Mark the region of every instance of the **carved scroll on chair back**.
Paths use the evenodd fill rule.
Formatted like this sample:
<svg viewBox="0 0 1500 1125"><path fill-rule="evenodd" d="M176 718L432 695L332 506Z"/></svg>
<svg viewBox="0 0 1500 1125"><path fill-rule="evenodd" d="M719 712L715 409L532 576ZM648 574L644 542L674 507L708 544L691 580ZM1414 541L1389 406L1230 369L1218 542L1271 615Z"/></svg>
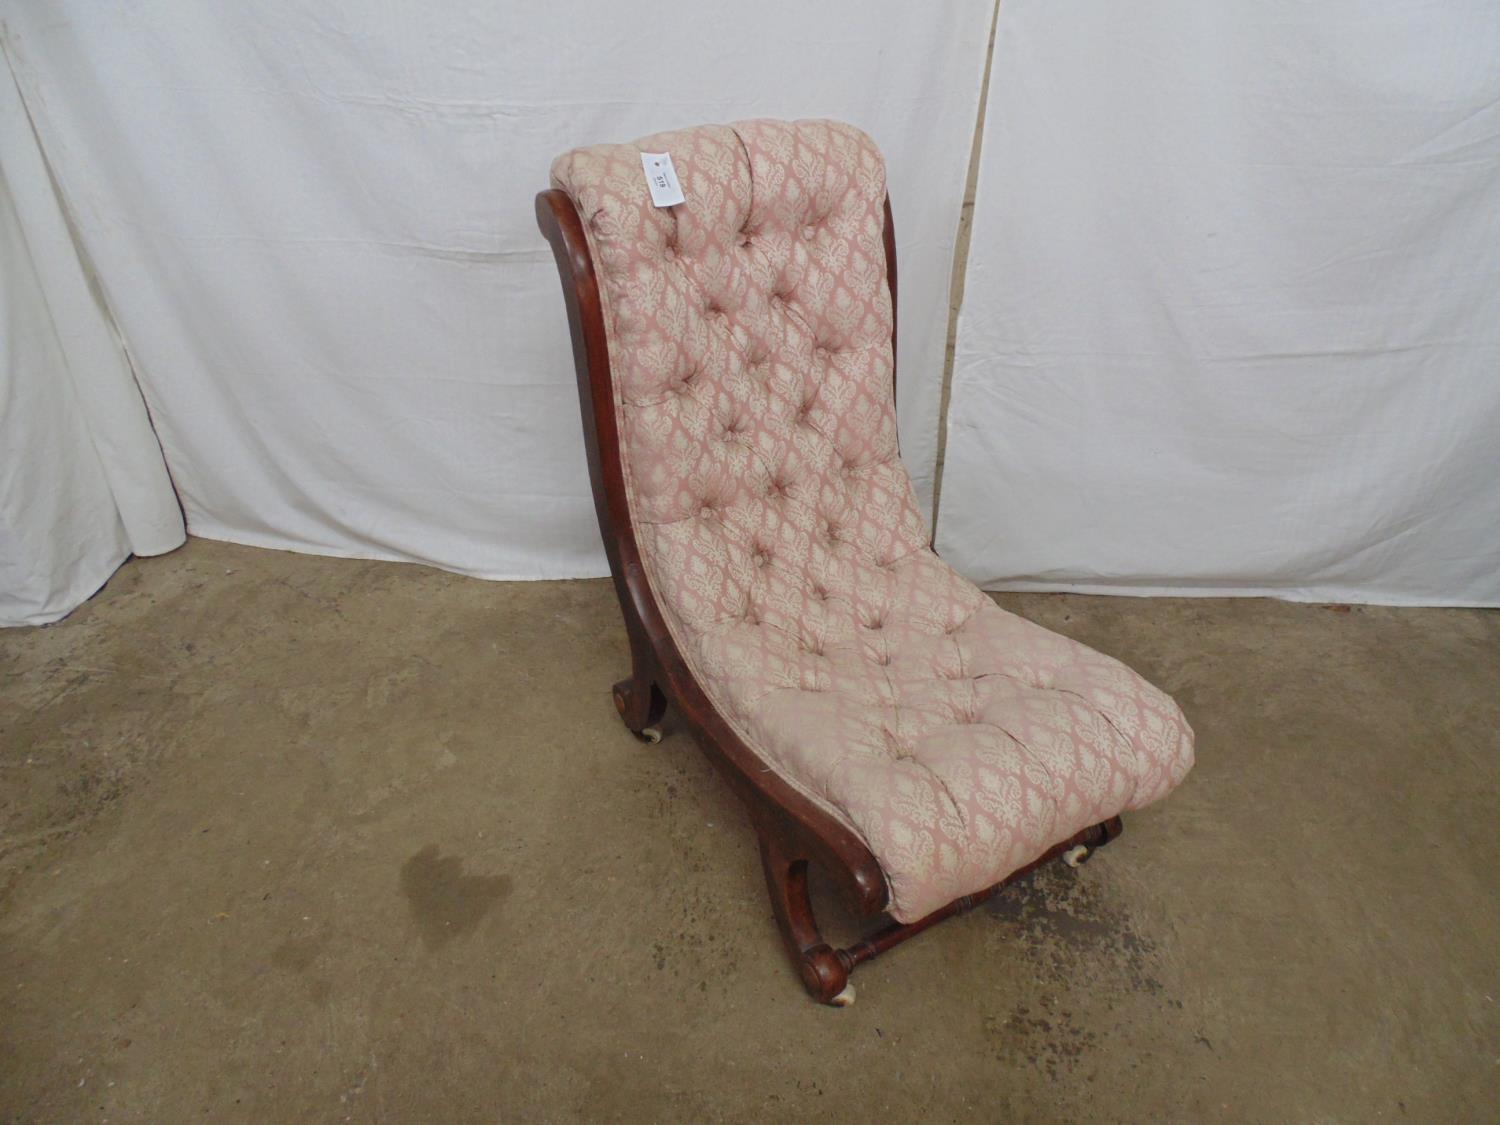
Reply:
<svg viewBox="0 0 1500 1125"><path fill-rule="evenodd" d="M858 964L989 895L1034 865L1062 853L1074 863L1120 832L1119 812L1157 800L1180 781L1192 763L1192 733L1172 700L1120 663L1005 612L936 557L898 453L894 404L895 253L882 159L867 135L836 121L754 121L696 128L566 153L553 164L553 188L537 196L538 220L557 257L572 336L595 505L630 640L632 672L614 688L614 702L629 730L651 740L669 703L744 800L757 833L777 923L809 993L826 1003L852 1002L849 974ZM891 924L848 948L834 949L820 936L806 892L809 861L826 867L858 915L891 914ZM642 172L641 152L670 152L685 196L681 205L654 207Z"/></svg>

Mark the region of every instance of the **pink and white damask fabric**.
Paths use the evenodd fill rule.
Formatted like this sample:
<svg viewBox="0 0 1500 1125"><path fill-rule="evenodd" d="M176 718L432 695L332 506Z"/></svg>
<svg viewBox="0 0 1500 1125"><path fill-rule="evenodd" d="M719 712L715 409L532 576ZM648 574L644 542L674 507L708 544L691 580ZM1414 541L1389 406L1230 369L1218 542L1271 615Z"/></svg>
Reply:
<svg viewBox="0 0 1500 1125"><path fill-rule="evenodd" d="M553 181L569 193L584 218L603 298L632 518L651 584L685 659L721 712L768 765L864 839L888 876L892 915L907 921L994 883L1076 831L1161 797L1181 781L1192 763L1192 733L1174 701L1118 662L1004 611L934 555L898 450L892 391L892 318L883 242L884 165L870 138L845 123L759 121L697 128L567 153L553 164ZM678 207L653 207L639 160L641 151L670 152L687 199Z"/></svg>

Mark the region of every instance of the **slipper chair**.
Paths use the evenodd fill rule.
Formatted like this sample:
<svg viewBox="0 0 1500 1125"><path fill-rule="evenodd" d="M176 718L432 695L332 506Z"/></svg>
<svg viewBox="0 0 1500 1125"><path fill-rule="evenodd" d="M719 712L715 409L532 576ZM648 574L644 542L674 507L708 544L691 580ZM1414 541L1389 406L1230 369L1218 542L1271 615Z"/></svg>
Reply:
<svg viewBox="0 0 1500 1125"><path fill-rule="evenodd" d="M742 797L757 832L775 918L808 992L823 1003L852 1003L851 970L934 923L975 905L1033 866L1061 854L1073 865L1120 833L1120 813L1157 800L1179 783L1192 765L1192 733L1174 701L1117 661L1006 612L936 557L898 452L894 395L896 263L882 158L867 135L839 122L758 120L665 133L627 144L581 148L557 158L536 211L563 278L595 504L630 643L632 671L612 692L628 730L653 742L668 703ZM887 914L894 920L848 948L834 948L821 936L808 899L808 863L822 864L858 916ZM669 153L683 202L655 206L641 155Z"/></svg>

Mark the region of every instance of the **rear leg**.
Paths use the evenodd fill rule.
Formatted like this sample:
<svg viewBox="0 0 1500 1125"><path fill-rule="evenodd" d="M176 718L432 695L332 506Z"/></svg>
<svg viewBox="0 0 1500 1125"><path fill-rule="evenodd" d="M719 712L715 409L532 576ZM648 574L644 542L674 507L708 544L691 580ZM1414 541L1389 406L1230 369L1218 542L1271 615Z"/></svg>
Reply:
<svg viewBox="0 0 1500 1125"><path fill-rule="evenodd" d="M650 743L661 742L662 733L659 725L666 709L666 696L652 679L642 674L638 666L636 674L615 684L612 690L614 704L624 723L638 738Z"/></svg>

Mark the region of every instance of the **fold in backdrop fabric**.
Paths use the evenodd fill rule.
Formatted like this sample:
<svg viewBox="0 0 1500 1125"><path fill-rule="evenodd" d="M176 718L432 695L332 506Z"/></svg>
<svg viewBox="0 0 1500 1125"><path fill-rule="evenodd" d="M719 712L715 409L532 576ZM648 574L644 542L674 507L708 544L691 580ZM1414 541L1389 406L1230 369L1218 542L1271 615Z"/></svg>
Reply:
<svg viewBox="0 0 1500 1125"><path fill-rule="evenodd" d="M129 554L159 554L184 541L183 521L142 398L106 310L100 304L80 258L4 51L0 51L0 625L40 625L59 619L92 594Z"/></svg>
<svg viewBox="0 0 1500 1125"><path fill-rule="evenodd" d="M123 5L0 0L8 42L37 129L137 369L192 534L333 555L415 560L490 578L564 577L606 574L584 460L569 338L555 266L534 222L533 201L559 151L688 125L758 116L843 118L869 131L888 156L901 268L900 388L903 446L924 498L931 493L951 262L992 11L988 0L917 5L881 0L819 4L459 4L399 6L277 0L245 6L154 0Z"/></svg>
<svg viewBox="0 0 1500 1125"><path fill-rule="evenodd" d="M1000 6L964 305L960 314L939 509L938 547L952 564L990 588L1165 594L1267 594L1294 599L1464 605L1500 605L1500 5L1469 0L1430 6L1348 0L1220 5L1158 0L1122 5L1006 0Z"/></svg>
<svg viewBox="0 0 1500 1125"><path fill-rule="evenodd" d="M901 244L901 443L923 499L931 492L949 265L982 68L989 4L868 4L657 7L573 5L521 12L474 4L398 12L346 2L209 6L166 0L111 6L0 0L7 52L81 244L133 359L193 532L236 541L333 554L417 560L490 577L562 577L603 573L581 448L566 328L553 265L532 221L531 200L558 150L687 124L757 115L843 117L867 129L886 152ZM990 586L1139 593L1268 593L1286 597L1454 604L1500 603L1499 377L1499 8L1471 1L1418 9L1391 3L1204 5L1158 0L1128 6L1009 0L1002 5L948 427L938 545L961 570ZM89 592L132 544L122 524L131 477L107 474L100 395L14 379L15 371L83 371L48 332L47 256L20 203L5 211L6 404L0 453L0 581L51 617ZM19 177L7 142L8 189L29 200L47 172Z"/></svg>

